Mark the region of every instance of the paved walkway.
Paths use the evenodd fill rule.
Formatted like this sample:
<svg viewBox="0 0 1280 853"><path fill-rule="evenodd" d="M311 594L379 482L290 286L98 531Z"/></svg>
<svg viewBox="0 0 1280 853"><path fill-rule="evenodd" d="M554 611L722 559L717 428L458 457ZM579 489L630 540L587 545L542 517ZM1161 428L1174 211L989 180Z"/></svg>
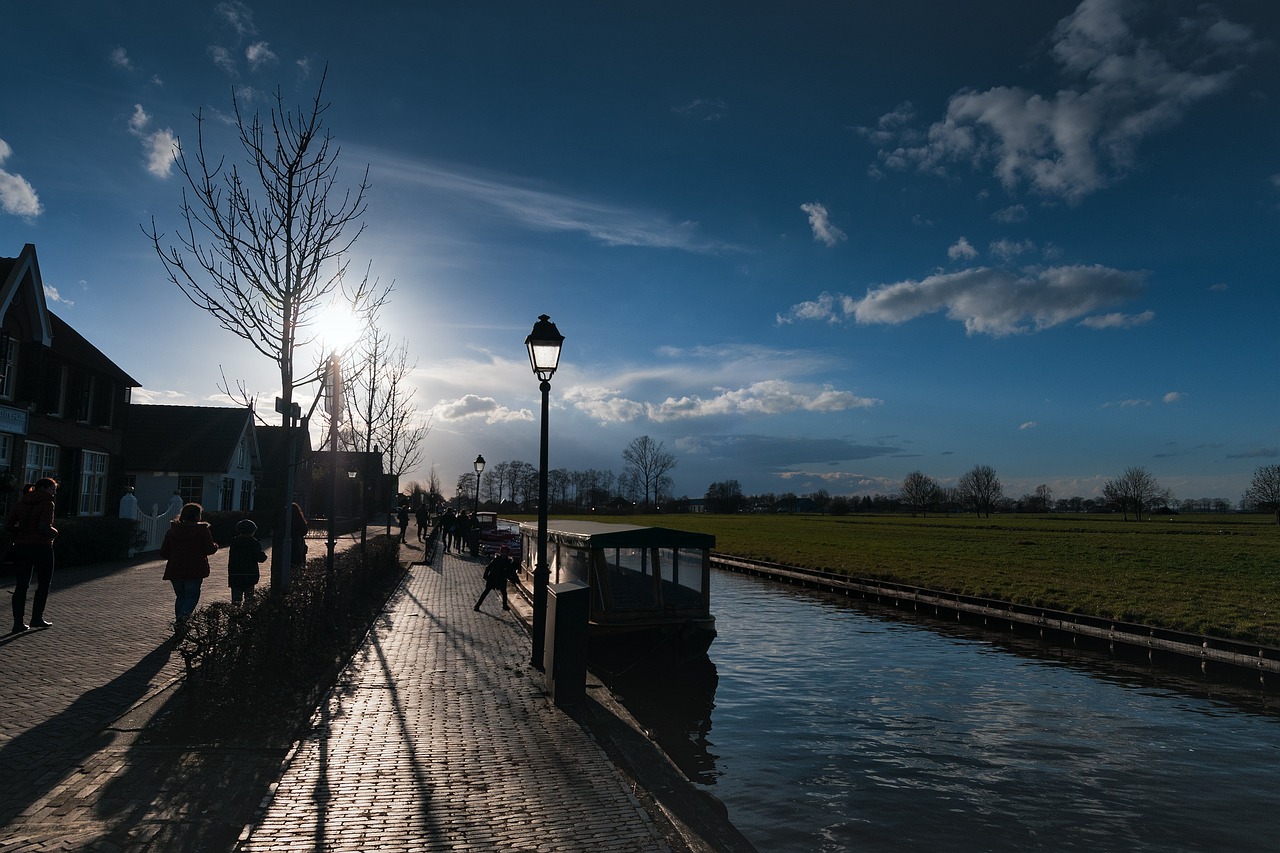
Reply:
<svg viewBox="0 0 1280 853"><path fill-rule="evenodd" d="M530 641L512 611L501 610L501 598L490 593L480 613L472 608L483 587L480 561L445 554L431 566L415 566L404 592L388 609L361 655L352 663L322 709L313 732L297 749L262 819L240 849L248 853L277 850L392 851L511 850L570 851L669 851L660 831L601 747L570 717L547 701L541 674L528 666Z"/></svg>
<svg viewBox="0 0 1280 853"><path fill-rule="evenodd" d="M0 640L0 851L318 851L417 850L663 851L750 850L709 800L676 774L595 682L583 707L566 712L549 704L540 673L528 667L529 640L517 618L527 609L522 601L510 612L491 593L480 614L471 609L481 587L479 560L438 554L433 566L423 565L420 546L401 547L411 575L313 720L313 732L298 744L156 745L139 737L148 719L171 697L183 664L168 643L173 594L157 560L57 571L46 615L55 627ZM228 600L222 551L201 601Z"/></svg>

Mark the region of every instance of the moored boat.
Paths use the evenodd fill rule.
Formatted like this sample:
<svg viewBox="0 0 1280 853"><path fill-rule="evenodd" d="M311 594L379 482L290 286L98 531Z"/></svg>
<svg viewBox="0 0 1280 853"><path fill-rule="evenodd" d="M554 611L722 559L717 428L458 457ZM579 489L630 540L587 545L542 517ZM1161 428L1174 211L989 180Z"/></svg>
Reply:
<svg viewBox="0 0 1280 853"><path fill-rule="evenodd" d="M650 655L680 659L704 655L716 635L715 620L710 611L710 553L715 544L715 536L666 528L582 521L554 520L547 523L547 557L551 584L579 581L590 586L588 652L594 660ZM519 525L522 544L521 570L526 582L531 579L537 552L537 523L526 522Z"/></svg>

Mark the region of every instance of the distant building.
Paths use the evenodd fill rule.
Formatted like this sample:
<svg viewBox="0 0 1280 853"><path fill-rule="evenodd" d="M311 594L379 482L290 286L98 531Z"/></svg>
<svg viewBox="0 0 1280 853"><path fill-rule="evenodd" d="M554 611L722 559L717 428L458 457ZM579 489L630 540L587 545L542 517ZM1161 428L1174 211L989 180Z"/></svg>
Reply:
<svg viewBox="0 0 1280 853"><path fill-rule="evenodd" d="M252 410L248 408L152 405L133 404L128 407L125 423L124 456L126 484L133 487L141 510L151 514L153 505L163 509L176 491L184 503L197 502L209 511L253 511L255 504L256 482L262 467Z"/></svg>

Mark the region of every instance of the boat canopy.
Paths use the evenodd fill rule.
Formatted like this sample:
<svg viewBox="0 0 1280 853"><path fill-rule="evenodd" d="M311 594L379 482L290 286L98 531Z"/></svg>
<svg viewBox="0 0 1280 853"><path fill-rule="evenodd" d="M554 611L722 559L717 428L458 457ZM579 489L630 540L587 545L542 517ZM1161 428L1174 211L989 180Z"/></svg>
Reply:
<svg viewBox="0 0 1280 853"><path fill-rule="evenodd" d="M711 550L715 545L716 536L667 528L570 520L548 520L547 530L548 540L580 548L654 548ZM525 522L521 524L522 532L529 531L536 535L537 523Z"/></svg>

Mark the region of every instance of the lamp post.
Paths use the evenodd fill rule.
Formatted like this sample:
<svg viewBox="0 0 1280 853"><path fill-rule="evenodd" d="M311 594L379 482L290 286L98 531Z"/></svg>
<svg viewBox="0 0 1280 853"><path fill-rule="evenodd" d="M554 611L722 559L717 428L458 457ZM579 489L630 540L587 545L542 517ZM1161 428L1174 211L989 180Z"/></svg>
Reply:
<svg viewBox="0 0 1280 853"><path fill-rule="evenodd" d="M557 368L564 338L546 314L542 314L525 341L533 371L540 381L542 401L540 447L537 552L533 580L532 667L543 671L543 655L545 643L547 596L550 573L547 558L548 451L548 419L550 380Z"/></svg>
<svg viewBox="0 0 1280 853"><path fill-rule="evenodd" d="M476 476L476 482L475 499L473 513L474 520L474 513L478 512L478 504L480 488L480 479L486 463L482 455L478 455L473 465Z"/></svg>

